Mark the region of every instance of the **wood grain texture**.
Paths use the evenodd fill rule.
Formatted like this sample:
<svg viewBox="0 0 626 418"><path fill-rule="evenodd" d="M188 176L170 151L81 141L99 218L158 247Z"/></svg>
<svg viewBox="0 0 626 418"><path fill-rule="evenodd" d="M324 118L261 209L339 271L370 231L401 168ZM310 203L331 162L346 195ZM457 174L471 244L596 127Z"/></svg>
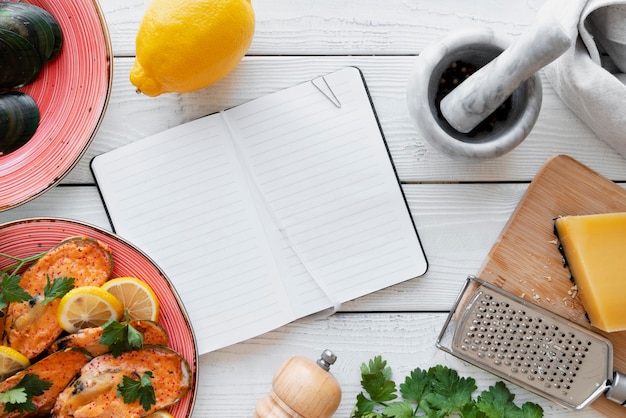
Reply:
<svg viewBox="0 0 626 418"><path fill-rule="evenodd" d="M331 55L416 54L440 35L461 26L487 25L512 36L520 33L532 21L543 0L522 2L511 0L504 1L462 2L451 0L342 0L340 4L335 0L251 0L256 16L256 31L248 55ZM107 0L101 2L111 33L113 49L116 56L133 56L135 52L135 37L140 20L150 0Z"/></svg>
<svg viewBox="0 0 626 418"><path fill-rule="evenodd" d="M96 186L57 186L57 187L37 198L16 208L6 211L0 213L0 223L12 221L25 218L40 217L55 217L75 219L102 228L110 232L111 228L98 192Z"/></svg>
<svg viewBox="0 0 626 418"><path fill-rule="evenodd" d="M527 188L527 184L478 183L474 184L406 184L403 189L429 262L429 269L425 275L343 304L342 310L349 312L372 312L443 311L451 308L468 274L477 274ZM41 197L14 209L0 213L0 222L39 216L60 216L84 221L106 229L110 229L96 186L59 186Z"/></svg>
<svg viewBox="0 0 626 418"><path fill-rule="evenodd" d="M450 310L467 275L476 273L526 188L526 184L411 184L403 187L414 220L429 261L429 271L423 276L343 304L342 310L352 312L384 311L388 312L409 311L435 311ZM111 229L95 185L74 186L61 185L40 197L17 208L0 213L0 223L27 217L48 216L60 216L87 222L106 229Z"/></svg>
<svg viewBox="0 0 626 418"><path fill-rule="evenodd" d="M609 338L614 348L614 369L621 371L626 370L626 332L605 333L590 326L579 298L573 293L569 270L564 265L554 233L554 219L559 216L615 212L626 212L626 190L568 156L555 156L542 167L524 195L480 270L478 276L530 301ZM625 412L621 406L602 397L591 405L609 416L616 416Z"/></svg>
<svg viewBox="0 0 626 418"><path fill-rule="evenodd" d="M400 179L405 182L431 182L530 181L545 160L556 154L568 154L613 180L626 180L626 160L600 140L561 102L545 79L541 113L533 131L519 147L501 158L479 162L455 161L436 151L417 132L409 115L406 102L406 88L410 70L415 61L415 57L361 57L340 56L334 57L248 57L226 78L211 87L188 94L168 94L153 98L137 94L128 79L132 58L116 58L111 99L98 133L85 155L74 170L64 179L63 183L94 183L88 164L94 156L205 115L228 108L311 79L346 66L357 66L362 70Z"/></svg>

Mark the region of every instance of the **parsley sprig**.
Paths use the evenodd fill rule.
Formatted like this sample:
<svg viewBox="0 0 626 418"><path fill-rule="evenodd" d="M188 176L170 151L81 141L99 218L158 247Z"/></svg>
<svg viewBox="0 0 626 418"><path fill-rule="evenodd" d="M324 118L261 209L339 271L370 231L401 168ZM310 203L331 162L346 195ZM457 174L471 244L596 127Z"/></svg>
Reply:
<svg viewBox="0 0 626 418"><path fill-rule="evenodd" d="M99 340L100 344L106 345L110 348L112 355L116 358L124 352L142 348L143 347L144 337L143 333L135 328L130 323L129 314L126 310L126 319L124 323L113 320L109 321L102 326L103 332Z"/></svg>
<svg viewBox="0 0 626 418"><path fill-rule="evenodd" d="M61 298L67 293L74 288L75 278L71 277L59 277L51 281L49 276L47 276L47 282L44 288L44 297L41 303L45 305L46 304L57 298Z"/></svg>
<svg viewBox="0 0 626 418"><path fill-rule="evenodd" d="M2 273L0 279L0 310L4 309L10 302L25 302L31 299L31 295L22 288L19 284L21 279L19 275L9 275L5 273Z"/></svg>
<svg viewBox="0 0 626 418"><path fill-rule="evenodd" d="M16 262L0 270L0 310L4 309L10 302L24 302L29 300L33 297L19 285L21 277L18 273L24 266L41 258L46 253L44 252L29 257L23 258L16 257L5 253L0 253L0 257L8 258Z"/></svg>
<svg viewBox="0 0 626 418"><path fill-rule="evenodd" d="M41 395L52 386L52 382L41 380L37 374L26 374L16 386L0 394L0 401L4 403L4 411L8 413L17 411L20 412L35 412L38 410L32 400L34 396L39 396Z"/></svg>
<svg viewBox="0 0 626 418"><path fill-rule="evenodd" d="M528 401L520 407L514 403L514 395L510 392L504 383L500 381L481 393L475 400L472 395L477 388L474 378L460 377L456 371L445 366L438 365L426 370L415 368L398 387L403 400L398 400L397 387L392 378L392 372L380 355L361 366L361 384L364 391L358 394L356 404L351 414L351 418L402 418L425 417L441 418L451 416L457 416L463 418L539 418L543 416L543 409L538 405Z"/></svg>
<svg viewBox="0 0 626 418"><path fill-rule="evenodd" d="M123 381L117 385L117 394L122 397L125 403L132 403L138 400L145 411L150 410L151 406L156 404L156 395L151 380L154 374L150 371L145 371L139 380L136 380L128 376L123 376Z"/></svg>

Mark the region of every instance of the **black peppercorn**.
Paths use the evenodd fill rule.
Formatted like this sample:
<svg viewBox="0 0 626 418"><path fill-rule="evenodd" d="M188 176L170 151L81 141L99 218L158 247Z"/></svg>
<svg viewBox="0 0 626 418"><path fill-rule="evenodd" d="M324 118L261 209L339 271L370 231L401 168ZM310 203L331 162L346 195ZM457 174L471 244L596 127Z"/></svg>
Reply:
<svg viewBox="0 0 626 418"><path fill-rule="evenodd" d="M473 74L476 70L475 65L459 60L451 62L441 76L435 97L435 101L438 117L445 120L439 107L441 100L462 82ZM512 104L510 97L484 120L466 135L472 138L481 133L493 131L499 121L506 120L511 110Z"/></svg>

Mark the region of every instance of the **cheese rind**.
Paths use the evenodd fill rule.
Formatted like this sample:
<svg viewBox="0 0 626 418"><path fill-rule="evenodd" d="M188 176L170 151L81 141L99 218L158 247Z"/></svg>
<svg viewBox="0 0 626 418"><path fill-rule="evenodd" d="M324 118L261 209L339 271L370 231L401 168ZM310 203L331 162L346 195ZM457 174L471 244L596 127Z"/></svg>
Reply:
<svg viewBox="0 0 626 418"><path fill-rule="evenodd" d="M612 332L626 330L626 213L610 213L593 215L567 216L557 218L555 222L556 232L562 248L564 257L576 284L581 301L593 326L607 332Z"/></svg>

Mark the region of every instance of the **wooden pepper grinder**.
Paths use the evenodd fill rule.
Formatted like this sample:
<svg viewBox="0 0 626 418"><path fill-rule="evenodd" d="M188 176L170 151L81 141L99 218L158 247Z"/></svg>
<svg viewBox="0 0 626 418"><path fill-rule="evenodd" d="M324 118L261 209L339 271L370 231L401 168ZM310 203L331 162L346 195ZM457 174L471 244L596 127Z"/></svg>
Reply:
<svg viewBox="0 0 626 418"><path fill-rule="evenodd" d="M330 367L336 360L336 356L329 350L324 350L319 359L315 362L307 358L295 356L289 359L282 365L274 376L271 394L257 402L255 411L254 418L330 418L338 407L341 400L341 389L336 379L329 371Z"/></svg>

